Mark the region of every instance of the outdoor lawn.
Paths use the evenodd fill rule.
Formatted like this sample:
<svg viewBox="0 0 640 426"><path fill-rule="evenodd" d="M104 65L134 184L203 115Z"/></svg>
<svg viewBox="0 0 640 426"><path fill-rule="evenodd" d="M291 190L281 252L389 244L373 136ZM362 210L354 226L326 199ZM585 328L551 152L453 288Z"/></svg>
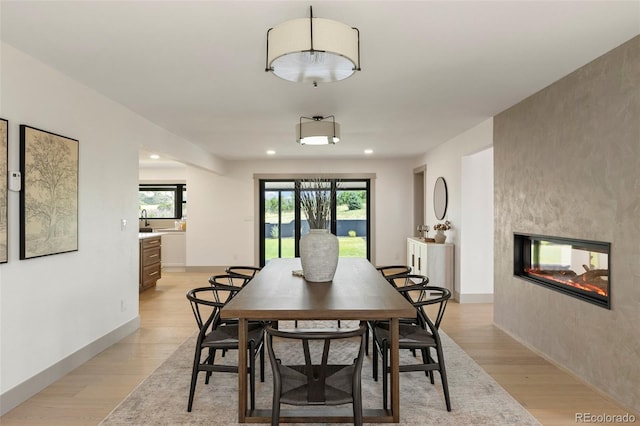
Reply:
<svg viewBox="0 0 640 426"><path fill-rule="evenodd" d="M339 257L366 257L366 240L362 237L338 237L339 243ZM265 238L265 259L267 260L278 257L278 238ZM289 257L290 258L294 257L294 238L282 238L282 257L285 258Z"/></svg>

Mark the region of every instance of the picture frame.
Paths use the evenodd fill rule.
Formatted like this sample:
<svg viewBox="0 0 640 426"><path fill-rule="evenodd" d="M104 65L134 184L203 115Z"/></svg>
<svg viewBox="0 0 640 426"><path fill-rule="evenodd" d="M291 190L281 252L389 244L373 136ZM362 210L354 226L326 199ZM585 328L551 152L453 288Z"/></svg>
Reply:
<svg viewBox="0 0 640 426"><path fill-rule="evenodd" d="M8 263L8 120L0 118L0 263Z"/></svg>
<svg viewBox="0 0 640 426"><path fill-rule="evenodd" d="M22 189L20 193L20 260L76 251L78 250L78 177L79 141L74 139L25 125L20 125L20 165L22 180Z"/></svg>

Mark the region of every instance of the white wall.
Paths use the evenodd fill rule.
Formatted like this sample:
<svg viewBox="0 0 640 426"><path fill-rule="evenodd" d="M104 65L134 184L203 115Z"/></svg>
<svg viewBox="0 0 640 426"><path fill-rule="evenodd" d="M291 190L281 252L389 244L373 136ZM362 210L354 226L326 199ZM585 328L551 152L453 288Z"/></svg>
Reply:
<svg viewBox="0 0 640 426"><path fill-rule="evenodd" d="M426 224L432 228L437 223L442 221L436 220L433 208L433 189L437 178L441 176L446 180L448 192L448 208L444 219L452 222L453 230L448 233L452 239L446 241L456 244L455 255L455 284L454 291L458 294L467 288L461 286L461 266L467 261L461 256L460 247L460 237L464 231L462 219L462 158L467 155L475 153L492 146L493 140L493 119L491 118L429 151L414 163L414 168L426 164L426 193L425 200ZM493 218L486 225L491 226ZM428 235L433 236L435 232L431 231Z"/></svg>
<svg viewBox="0 0 640 426"><path fill-rule="evenodd" d="M228 174L221 176L192 167L187 170L188 199L187 266L214 266L234 264L257 264L257 199L254 184L254 174L360 173L365 174L376 173L374 201L375 216L372 231L376 239L372 260L377 264L405 263L406 237L412 234L412 190L413 168L409 160L316 160L298 161L277 160L228 162Z"/></svg>
<svg viewBox="0 0 640 426"><path fill-rule="evenodd" d="M105 337L124 327L128 333L138 326L138 225L137 208L138 152L143 142L182 146L189 154L197 150L184 141L143 119L124 108L2 42L1 49L0 116L9 120L9 170L19 170L19 124L25 124L79 140L79 251L19 261L19 193L10 192L8 218L9 246L8 263L0 265L0 388L3 413L100 350ZM215 158L200 155L205 163L216 163ZM127 220L127 229L121 230L121 219Z"/></svg>
<svg viewBox="0 0 640 426"><path fill-rule="evenodd" d="M461 199L461 218L460 231L458 235L460 243L460 259L464 260L460 265L460 302L492 302L492 296L486 297L493 294L493 238L494 224L493 197L494 193L493 180L493 147L474 154L462 157Z"/></svg>
<svg viewBox="0 0 640 426"><path fill-rule="evenodd" d="M186 182L186 166L183 167L164 167L160 168L148 167L140 167L139 172L139 183L182 183Z"/></svg>

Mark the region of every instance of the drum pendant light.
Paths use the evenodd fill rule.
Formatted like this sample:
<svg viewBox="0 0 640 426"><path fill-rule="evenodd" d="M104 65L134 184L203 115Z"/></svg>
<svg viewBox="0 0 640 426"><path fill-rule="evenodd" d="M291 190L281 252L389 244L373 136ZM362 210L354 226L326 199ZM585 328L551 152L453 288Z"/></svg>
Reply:
<svg viewBox="0 0 640 426"><path fill-rule="evenodd" d="M310 7L310 17L291 20L282 23L272 28L267 31L267 54L265 71L270 72L283 79L294 82L310 83L314 85L346 79L360 69L359 30L337 21L313 17L312 7Z"/></svg>

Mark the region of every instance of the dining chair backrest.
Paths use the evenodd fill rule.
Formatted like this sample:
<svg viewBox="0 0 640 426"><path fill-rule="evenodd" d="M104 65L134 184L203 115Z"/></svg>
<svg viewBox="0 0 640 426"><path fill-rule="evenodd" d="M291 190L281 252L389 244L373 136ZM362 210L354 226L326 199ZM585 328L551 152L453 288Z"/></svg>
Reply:
<svg viewBox="0 0 640 426"><path fill-rule="evenodd" d="M191 307L193 313L201 335L203 335L212 329L215 329L220 323L220 311L225 304L220 300L224 300L229 296L221 294L227 292L227 290L221 290L214 287L200 287L188 291L186 296L190 303Z"/></svg>
<svg viewBox="0 0 640 426"><path fill-rule="evenodd" d="M397 290L411 303L422 300L425 294L424 287L428 285L429 281L428 277L422 275L412 274L406 274L402 275L397 275L387 279L390 284ZM415 320L421 321L421 318L418 314Z"/></svg>
<svg viewBox="0 0 640 426"><path fill-rule="evenodd" d="M232 275L237 276L251 280L261 269L260 267L250 266L228 266L225 271L226 273Z"/></svg>
<svg viewBox="0 0 640 426"><path fill-rule="evenodd" d="M239 292L250 280L248 278L230 274L222 274L218 275L214 275L209 278L210 285L218 290L214 295L215 296L221 298L216 300L225 304Z"/></svg>
<svg viewBox="0 0 640 426"><path fill-rule="evenodd" d="M411 273L411 267L404 265L387 265L383 266L379 266L375 268L387 279L397 276L403 275Z"/></svg>
<svg viewBox="0 0 640 426"><path fill-rule="evenodd" d="M400 274L387 278L387 281L391 283L396 288L409 286L414 285L425 285L429 283L429 278L425 276L416 274Z"/></svg>
<svg viewBox="0 0 640 426"><path fill-rule="evenodd" d="M419 297L419 299L411 303L415 306L421 319L424 320L423 326L427 326L433 334L433 329L439 329L448 301L451 296L450 290L441 287L429 286L424 286ZM436 314L434 315L428 313L426 307L437 305Z"/></svg>
<svg viewBox="0 0 640 426"><path fill-rule="evenodd" d="M410 284L403 286L396 287L396 290L402 294L416 309L416 318L413 320L418 322L425 329L430 328L428 324L431 323L437 329L439 328L447 303L451 296L451 292L445 288L428 285L428 278L425 282L421 282L417 284ZM427 311L427 307L437 305L435 315L433 315L433 309L431 309L431 316Z"/></svg>
<svg viewBox="0 0 640 426"><path fill-rule="evenodd" d="M337 405L353 403L354 415L354 423L362 424L361 373L364 356L364 334L367 330L365 322L361 322L358 328L349 330L337 328L333 329L296 329L292 331L279 330L270 326L266 327L267 347L274 377L273 419L272 424L278 424L280 403L295 405ZM354 343L350 340L359 336L358 345L353 352L337 361L330 350L332 342L343 341L346 345ZM292 346L296 342L302 342L303 362ZM278 337L279 350L274 349L274 337ZM287 359L283 360L284 355L292 358L292 363ZM348 352L344 348L337 352ZM352 358L357 351L357 357Z"/></svg>

